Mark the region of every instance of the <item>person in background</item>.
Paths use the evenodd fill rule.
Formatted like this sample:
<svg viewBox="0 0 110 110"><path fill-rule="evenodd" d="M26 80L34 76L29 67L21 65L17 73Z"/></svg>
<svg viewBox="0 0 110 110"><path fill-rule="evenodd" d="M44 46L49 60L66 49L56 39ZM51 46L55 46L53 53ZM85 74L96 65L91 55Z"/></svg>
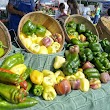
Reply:
<svg viewBox="0 0 110 110"><path fill-rule="evenodd" d="M99 23L98 22L101 10L98 3L97 5L96 3L95 8L95 16L93 22L93 24Z"/></svg>
<svg viewBox="0 0 110 110"><path fill-rule="evenodd" d="M63 1L61 2L61 0L60 0L60 3L63 3L64 3L65 7L64 11L66 15L68 12L68 7L69 7L67 3L67 0L62 0Z"/></svg>
<svg viewBox="0 0 110 110"><path fill-rule="evenodd" d="M35 5L34 0L9 0L7 7L7 11L9 12L9 30L13 30L17 33L18 26L21 19L24 15L30 12L35 11Z"/></svg>
<svg viewBox="0 0 110 110"><path fill-rule="evenodd" d="M59 7L55 14L55 19L57 19L61 17L66 16L65 11L64 13L65 5L64 3L60 3L59 6Z"/></svg>
<svg viewBox="0 0 110 110"><path fill-rule="evenodd" d="M67 0L67 3L69 7L68 13L71 15L74 14L80 14L79 8L78 4L76 0Z"/></svg>
<svg viewBox="0 0 110 110"><path fill-rule="evenodd" d="M90 8L88 6L87 1L84 5L84 7L82 11L82 15L87 19L90 21L91 21L90 15L91 13Z"/></svg>
<svg viewBox="0 0 110 110"><path fill-rule="evenodd" d="M107 11L108 16L110 16L110 7Z"/></svg>

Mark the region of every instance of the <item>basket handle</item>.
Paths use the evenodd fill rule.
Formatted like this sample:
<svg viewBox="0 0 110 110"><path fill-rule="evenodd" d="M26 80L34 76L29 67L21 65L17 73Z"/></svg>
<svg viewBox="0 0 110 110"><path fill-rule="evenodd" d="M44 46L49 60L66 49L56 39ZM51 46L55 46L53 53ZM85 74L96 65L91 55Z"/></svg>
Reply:
<svg viewBox="0 0 110 110"><path fill-rule="evenodd" d="M103 32L100 26L99 25L99 29L101 33L102 35L103 33Z"/></svg>

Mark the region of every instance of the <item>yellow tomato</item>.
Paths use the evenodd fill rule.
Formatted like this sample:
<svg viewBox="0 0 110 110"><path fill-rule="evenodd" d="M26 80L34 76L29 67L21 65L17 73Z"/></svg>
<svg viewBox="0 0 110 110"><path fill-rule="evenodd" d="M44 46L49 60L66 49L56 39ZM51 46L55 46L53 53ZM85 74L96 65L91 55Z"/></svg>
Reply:
<svg viewBox="0 0 110 110"><path fill-rule="evenodd" d="M45 46L41 46L39 51L38 54L48 54L48 51L46 47Z"/></svg>
<svg viewBox="0 0 110 110"><path fill-rule="evenodd" d="M37 70L35 70L30 74L30 78L32 82L32 83L37 84L42 84L43 78L43 73Z"/></svg>

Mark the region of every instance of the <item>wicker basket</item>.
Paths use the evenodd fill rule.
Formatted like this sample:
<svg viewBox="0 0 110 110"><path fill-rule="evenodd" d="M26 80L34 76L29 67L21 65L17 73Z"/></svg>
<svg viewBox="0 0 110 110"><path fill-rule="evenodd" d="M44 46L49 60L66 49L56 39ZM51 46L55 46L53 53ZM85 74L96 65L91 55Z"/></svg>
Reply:
<svg viewBox="0 0 110 110"><path fill-rule="evenodd" d="M18 41L22 47L26 49L27 51L33 53L31 51L24 46L19 36L23 26L24 25L26 21L30 19L34 24L38 24L42 25L48 29L52 34L58 33L62 35L63 40L62 41L61 46L59 50L60 52L63 48L65 39L64 33L59 23L54 19L48 15L45 14L40 11L35 11L37 12L32 12L27 14L24 16L23 17L20 22L18 28Z"/></svg>
<svg viewBox="0 0 110 110"><path fill-rule="evenodd" d="M64 25L65 37L67 42L70 41L69 37L66 31L66 27L65 29L66 23L67 23L73 20L74 20L75 23L79 23L80 25L80 23L85 24L86 28L92 31L93 33L94 34L98 36L99 37L98 31L97 30L95 26L88 20L82 16L80 15L75 14L73 15L72 15L68 17L67 18L65 21Z"/></svg>
<svg viewBox="0 0 110 110"><path fill-rule="evenodd" d="M107 38L110 42L110 17L101 17L101 18L98 23L97 26L96 26L99 33L100 40L101 39Z"/></svg>
<svg viewBox="0 0 110 110"><path fill-rule="evenodd" d="M11 49L11 37L8 31L8 30L4 24L0 21L0 41L2 41L3 45L4 45L8 48L5 48L5 53L0 59L1 60L4 58L6 58L4 57L8 54Z"/></svg>

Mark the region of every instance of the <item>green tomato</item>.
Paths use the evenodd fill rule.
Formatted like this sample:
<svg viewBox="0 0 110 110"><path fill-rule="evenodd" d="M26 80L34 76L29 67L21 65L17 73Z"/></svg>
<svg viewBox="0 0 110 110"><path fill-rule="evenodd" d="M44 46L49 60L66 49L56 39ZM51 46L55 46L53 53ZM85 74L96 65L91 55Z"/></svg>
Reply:
<svg viewBox="0 0 110 110"><path fill-rule="evenodd" d="M0 57L1 57L5 54L5 50L2 48L0 48Z"/></svg>

